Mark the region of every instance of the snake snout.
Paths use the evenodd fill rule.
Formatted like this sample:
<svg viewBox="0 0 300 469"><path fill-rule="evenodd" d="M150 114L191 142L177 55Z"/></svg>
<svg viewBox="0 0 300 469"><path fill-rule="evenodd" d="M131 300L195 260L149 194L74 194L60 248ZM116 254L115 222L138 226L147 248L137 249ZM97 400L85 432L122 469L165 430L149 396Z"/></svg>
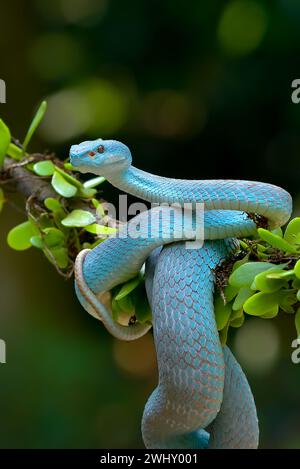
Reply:
<svg viewBox="0 0 300 469"><path fill-rule="evenodd" d="M70 161L73 166L78 166L80 163L81 159L85 152L82 147L81 145L72 145L70 149L69 155L70 157Z"/></svg>
<svg viewBox="0 0 300 469"><path fill-rule="evenodd" d="M69 155L71 159L77 156L78 156L78 145L72 145L70 149Z"/></svg>

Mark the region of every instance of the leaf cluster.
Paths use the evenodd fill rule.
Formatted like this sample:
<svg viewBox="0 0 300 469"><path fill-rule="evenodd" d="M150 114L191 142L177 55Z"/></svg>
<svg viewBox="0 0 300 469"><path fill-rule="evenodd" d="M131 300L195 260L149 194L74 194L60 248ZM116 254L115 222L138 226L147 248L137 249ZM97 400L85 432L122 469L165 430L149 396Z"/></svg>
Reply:
<svg viewBox="0 0 300 469"><path fill-rule="evenodd" d="M98 187L106 180L102 177L94 177L83 182L79 180L69 160L63 162L52 155L32 155L27 152L27 148L45 113L47 105L44 101L39 108L30 125L22 144L14 141L6 124L0 119L0 169L3 165L6 157L11 159L13 167L25 167L27 172L41 179L52 188L54 197L48 197L41 201L33 194L26 200L26 219L20 224L12 228L7 235L7 242L10 247L18 251L26 250L33 247L41 251L45 256L55 267L60 274L68 278L72 275L74 261L79 251L85 248L93 248L117 231L115 227L108 226L105 208L97 197ZM113 316L116 321L125 316L132 322L137 321L143 323L151 319L151 312L145 290L144 275L141 273L132 280L112 289L112 306ZM0 186L0 211L7 200Z"/></svg>
<svg viewBox="0 0 300 469"><path fill-rule="evenodd" d="M240 240L240 254L243 253L243 258L233 263L230 274L224 288L220 288L215 297L215 310L216 320L222 343L226 343L229 327L237 328L243 326L245 315L256 316L265 319L271 319L276 317L280 311L290 314L294 314L297 335L300 336L300 217L290 220L284 232L280 229L272 231L262 228L257 229L257 237L251 240L247 239Z"/></svg>
<svg viewBox="0 0 300 469"><path fill-rule="evenodd" d="M106 226L106 213L101 203L97 198L98 187L106 180L101 177L95 177L83 182L78 179L77 175L68 160L63 162L52 155L28 154L27 148L45 113L47 105L44 101L40 106L31 123L22 144L14 141L7 125L0 119L0 168L4 166L5 157L9 158L11 163L5 173L9 172L10 168L23 167L29 174L44 181L53 190L53 197L49 197L41 201L34 194L26 200L26 219L20 224L12 228L8 234L7 241L11 248L21 251L33 247L42 251L46 257L62 275L69 277L73 271L73 262L78 252L84 248L92 248L117 230L112 227ZM0 186L0 211L6 201L6 195ZM5 178L0 179L5 183Z"/></svg>

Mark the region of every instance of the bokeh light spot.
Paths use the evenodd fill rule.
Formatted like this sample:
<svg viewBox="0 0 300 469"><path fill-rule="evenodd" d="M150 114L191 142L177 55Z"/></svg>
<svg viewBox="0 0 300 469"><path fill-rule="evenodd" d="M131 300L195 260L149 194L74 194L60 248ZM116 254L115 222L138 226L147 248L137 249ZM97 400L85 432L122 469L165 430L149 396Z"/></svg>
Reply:
<svg viewBox="0 0 300 469"><path fill-rule="evenodd" d="M49 22L54 23L62 23L64 19L61 12L61 0L44 0L42 1L38 0L34 0L35 7L41 17L46 18Z"/></svg>
<svg viewBox="0 0 300 469"><path fill-rule="evenodd" d="M51 34L47 34L37 37L29 52L29 58L36 72L44 79L48 81L51 80L62 79L78 72L84 67L84 54L81 45L72 37L64 33L55 33Z"/></svg>
<svg viewBox="0 0 300 469"><path fill-rule="evenodd" d="M124 92L108 81L94 79L96 80L89 80L76 87L60 91L47 98L48 104L48 108L45 119L41 128L45 138L52 142L63 142L80 135L87 133L92 137L96 137L112 135L120 129L126 121L128 116L128 103Z"/></svg>
<svg viewBox="0 0 300 469"><path fill-rule="evenodd" d="M103 14L106 9L107 4L107 0L61 0L61 10L63 15L68 22L73 23L86 23L92 20L93 22L97 19Z"/></svg>
<svg viewBox="0 0 300 469"><path fill-rule="evenodd" d="M141 377L145 377L153 375L156 369L156 355L152 336L148 334L140 339L133 342L126 342L115 340L113 344L113 352L114 358L118 366L124 371Z"/></svg>
<svg viewBox="0 0 300 469"><path fill-rule="evenodd" d="M279 342L279 335L275 325L270 321L256 318L254 319L250 319L239 329L235 338L234 348L238 360L245 369L245 371L250 371L255 374L263 373L271 369L275 364L279 356L280 343Z"/></svg>
<svg viewBox="0 0 300 469"><path fill-rule="evenodd" d="M221 17L218 29L218 37L223 50L229 55L234 55L239 56L247 54L255 50L260 44L266 31L268 22L268 16L264 8L261 4L247 0L236 0L227 5Z"/></svg>
<svg viewBox="0 0 300 469"><path fill-rule="evenodd" d="M79 26L92 26L101 19L106 10L108 4L108 0L34 0L35 6L41 16L45 18L49 22L61 25L67 23L75 24Z"/></svg>
<svg viewBox="0 0 300 469"><path fill-rule="evenodd" d="M76 90L63 90L47 98L48 104L48 109L41 127L41 131L45 139L50 142L57 143L64 142L85 132L90 124L89 109L89 104L83 95Z"/></svg>
<svg viewBox="0 0 300 469"><path fill-rule="evenodd" d="M80 87L80 92L84 95L89 107L90 122L89 129L91 136L99 137L101 133L103 136L115 134L126 122L128 117L128 101L126 97L126 91L121 89L111 82L107 80L93 79L87 82Z"/></svg>

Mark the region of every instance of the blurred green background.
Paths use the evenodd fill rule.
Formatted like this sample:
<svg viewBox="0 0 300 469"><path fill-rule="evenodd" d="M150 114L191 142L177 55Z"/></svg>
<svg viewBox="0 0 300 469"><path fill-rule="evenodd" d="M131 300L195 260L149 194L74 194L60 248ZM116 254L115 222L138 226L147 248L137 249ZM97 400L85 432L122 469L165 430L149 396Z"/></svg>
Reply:
<svg viewBox="0 0 300 469"><path fill-rule="evenodd" d="M121 139L132 148L135 165L148 171L171 177L192 178L234 178L259 180L280 185L292 193L295 201L295 214L300 213L299 163L300 149L300 107L291 102L291 81L300 76L300 2L296 0L166 1L66 0L10 0L1 7L0 76L7 84L7 104L0 104L1 117L9 124L15 137L22 138L37 104L46 97L50 108L32 147L36 152L49 149L66 159L70 144L97 137ZM7 342L7 364L0 366L0 446L4 448L127 448L142 447L140 424L144 403L157 382L155 355L151 335L131 344L117 342L91 317L82 310L75 298L72 281L64 282L37 250L18 253L8 249L5 240L7 231L26 217L7 204L1 216L0 337ZM230 340L231 346L247 374L256 399L261 431L261 447L300 447L300 367L291 363L291 343L295 336L292 316L283 315L272 321L250 319ZM116 200L117 191L105 183L102 194L110 201ZM22 209L22 199L16 195L15 201Z"/></svg>

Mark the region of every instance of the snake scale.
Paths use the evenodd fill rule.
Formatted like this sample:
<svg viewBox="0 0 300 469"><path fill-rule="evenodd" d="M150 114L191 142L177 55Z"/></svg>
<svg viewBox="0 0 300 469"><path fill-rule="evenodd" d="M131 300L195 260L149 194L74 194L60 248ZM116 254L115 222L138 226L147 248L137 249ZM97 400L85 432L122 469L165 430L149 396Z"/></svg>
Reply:
<svg viewBox="0 0 300 469"><path fill-rule="evenodd" d="M111 334L122 340L132 340L142 336L150 329L151 324L122 325L114 321L107 306L99 299L100 295L137 274L146 260L146 290L152 309L154 338L158 361L159 383L146 404L142 420L142 434L146 448L257 448L259 432L255 403L247 379L228 347L221 347L215 320L213 303L214 283L214 269L236 249L236 238L255 234L256 224L247 214L251 213L266 217L272 229L285 224L289 219L292 208L291 196L284 190L271 184L246 181L224 180L177 180L149 174L132 166L132 156L127 146L117 141L97 139L72 146L70 151L71 163L79 171L104 176L112 185L143 200L160 204L178 204L179 208L174 210L167 205L154 207L139 214L122 227L116 236L109 238L93 249L81 251L77 257L75 268L75 288L80 302L89 313L102 321ZM204 245L196 249L187 249L186 240L193 240L195 223L195 207L198 202L204 204ZM191 209L183 220L180 208L186 203L191 204ZM140 230L140 237L131 236L132 226L138 226ZM185 228L179 238L177 232L184 222ZM152 232L150 225L157 222L158 229Z"/></svg>

